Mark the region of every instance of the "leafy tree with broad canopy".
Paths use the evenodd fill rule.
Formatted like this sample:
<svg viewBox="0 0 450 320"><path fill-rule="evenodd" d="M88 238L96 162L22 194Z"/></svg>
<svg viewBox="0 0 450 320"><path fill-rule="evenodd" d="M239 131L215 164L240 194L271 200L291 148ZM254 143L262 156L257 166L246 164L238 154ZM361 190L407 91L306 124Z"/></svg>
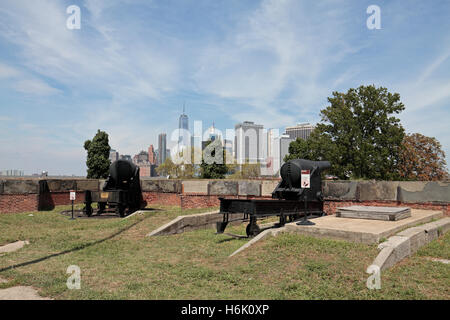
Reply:
<svg viewBox="0 0 450 320"><path fill-rule="evenodd" d="M346 93L334 92L327 100L331 104L321 111L321 121L307 140L298 139L290 144L288 154L284 160L299 158L314 160L329 160L332 166L328 172L335 175L342 179L363 179L394 180L400 178L398 167L403 138L405 134L399 119L394 116L405 109L398 93L390 93L386 88L370 85L349 89Z"/></svg>
<svg viewBox="0 0 450 320"><path fill-rule="evenodd" d="M87 179L104 179L108 177L111 162L109 159L110 150L108 134L106 132L98 130L95 136L92 140L86 140L84 144L84 148L87 152L87 159L86 163L87 167Z"/></svg>
<svg viewBox="0 0 450 320"><path fill-rule="evenodd" d="M438 140L433 137L428 137L418 133L405 135L403 142L403 148L400 157L400 176L406 180L415 180L430 181L443 180L449 177L446 167L445 154Z"/></svg>

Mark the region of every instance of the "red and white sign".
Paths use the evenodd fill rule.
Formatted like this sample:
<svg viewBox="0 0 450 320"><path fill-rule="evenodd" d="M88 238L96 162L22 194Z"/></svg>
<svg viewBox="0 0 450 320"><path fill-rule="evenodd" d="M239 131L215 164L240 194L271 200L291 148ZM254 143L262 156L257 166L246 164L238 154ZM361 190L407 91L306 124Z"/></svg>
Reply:
<svg viewBox="0 0 450 320"><path fill-rule="evenodd" d="M76 192L74 191L70 191L70 200L76 200Z"/></svg>
<svg viewBox="0 0 450 320"><path fill-rule="evenodd" d="M301 188L310 188L310 170L301 170Z"/></svg>

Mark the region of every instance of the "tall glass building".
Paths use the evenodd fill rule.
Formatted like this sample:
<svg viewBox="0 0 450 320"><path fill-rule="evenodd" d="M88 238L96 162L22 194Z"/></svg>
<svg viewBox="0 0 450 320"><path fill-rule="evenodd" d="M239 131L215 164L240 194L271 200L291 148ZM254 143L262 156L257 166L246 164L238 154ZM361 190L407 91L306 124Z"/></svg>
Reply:
<svg viewBox="0 0 450 320"><path fill-rule="evenodd" d="M188 117L185 113L185 107L183 104L183 113L180 115L179 120L179 135L178 144L183 146L187 146L190 142L190 138L187 132L185 131L189 131L189 122Z"/></svg>

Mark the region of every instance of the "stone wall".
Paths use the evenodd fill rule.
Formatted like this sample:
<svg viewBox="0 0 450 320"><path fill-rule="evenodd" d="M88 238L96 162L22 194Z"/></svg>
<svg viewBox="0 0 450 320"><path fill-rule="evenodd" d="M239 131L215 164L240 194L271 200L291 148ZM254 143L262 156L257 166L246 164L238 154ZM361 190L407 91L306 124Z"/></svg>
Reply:
<svg viewBox="0 0 450 320"><path fill-rule="evenodd" d="M356 204L398 206L409 206L413 208L423 208L441 210L450 217L450 182L409 182L387 181L324 181L323 186L325 213L334 214L337 207ZM143 197L149 205L160 204L180 206L184 209L195 208L215 207L219 205L219 197L247 199L268 199L279 181L274 179L264 180L260 179L256 180L156 180L143 178L141 182ZM77 203L84 202L84 190L99 191L104 180L74 179L0 179L0 213L18 212L42 210L51 210L57 205L69 205L69 190L77 190Z"/></svg>

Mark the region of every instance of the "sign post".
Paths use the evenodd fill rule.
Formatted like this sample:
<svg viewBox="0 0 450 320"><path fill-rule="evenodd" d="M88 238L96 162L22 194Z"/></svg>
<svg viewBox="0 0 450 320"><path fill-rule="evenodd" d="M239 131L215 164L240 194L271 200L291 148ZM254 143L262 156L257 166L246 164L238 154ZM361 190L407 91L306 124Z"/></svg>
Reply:
<svg viewBox="0 0 450 320"><path fill-rule="evenodd" d="M308 213L307 202L307 192L309 192L310 188L310 177L311 173L310 170L301 170L301 188L303 189L304 211L304 216L302 220L296 223L298 225L314 225L316 224L310 221L309 221L307 217Z"/></svg>
<svg viewBox="0 0 450 320"><path fill-rule="evenodd" d="M72 215L70 219L71 220L75 220L74 215L74 201L76 198L76 192L74 190L70 190L70 198L72 206Z"/></svg>

